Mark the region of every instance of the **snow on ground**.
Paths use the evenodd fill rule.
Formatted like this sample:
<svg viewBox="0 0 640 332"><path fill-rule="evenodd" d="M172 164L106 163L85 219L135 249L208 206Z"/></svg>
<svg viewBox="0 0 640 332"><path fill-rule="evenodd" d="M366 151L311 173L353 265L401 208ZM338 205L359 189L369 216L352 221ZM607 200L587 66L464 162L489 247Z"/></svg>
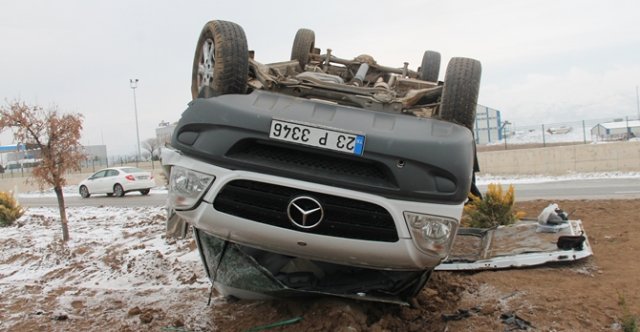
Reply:
<svg viewBox="0 0 640 332"><path fill-rule="evenodd" d="M522 144L541 143L582 142L592 142L592 137L590 132L590 128L586 128L584 132L582 127L564 126L551 127L551 129L555 131L554 135L548 132L550 128L546 128L544 132L544 140L543 135L542 127L538 128L520 129L511 132L507 138L506 137L507 144ZM496 141L492 141L487 145L497 145L504 144L504 139Z"/></svg>
<svg viewBox="0 0 640 332"><path fill-rule="evenodd" d="M24 215L11 227L3 228L0 241L13 244L0 252L0 288L7 283L29 283L46 278L48 286L56 287L62 284L88 288L127 288L132 286L150 288L180 285L192 278L195 270L200 270L199 257L194 247L189 247L190 242L178 243L174 240L168 242L163 235L167 211L161 207L118 208L114 207L87 207L79 208L69 207L67 211L69 222L70 239L65 246L60 244L61 232L58 209L49 208L29 208ZM64 273L70 270L76 271L72 275ZM175 269L177 273L167 273Z"/></svg>
<svg viewBox="0 0 640 332"><path fill-rule="evenodd" d="M640 172L594 172L592 173L575 173L558 176L538 175L524 175L520 176L516 175L511 176L502 176L487 174L479 174L476 179L477 185L486 185L491 183L512 184L541 183L550 182L569 181L598 179L635 179L640 178Z"/></svg>
<svg viewBox="0 0 640 332"><path fill-rule="evenodd" d="M34 191L22 193L19 193L18 198L23 198L46 197L56 197L55 193L52 188L51 188L40 191ZM79 193L79 189L78 185L71 185L63 187L63 193L65 197L80 197ZM150 193L151 195L160 194L167 194L167 189L163 186L161 187L156 187L151 189Z"/></svg>
<svg viewBox="0 0 640 332"><path fill-rule="evenodd" d="M164 237L166 217L166 210L162 207L134 207L130 208L108 207L69 207L68 212L70 240L64 245L60 240L62 236L58 210L51 208L29 208L24 215L11 226L0 229L0 293L5 299L0 299L0 307L16 304L16 296L26 303L34 301L40 303L51 299L52 293L59 309L73 313L78 302L88 308L104 304L104 297L125 303L116 318L126 317L126 310L133 306L144 306L150 303L176 302L177 293L191 290L191 293L206 296L206 288L209 284L203 269L193 240L169 240ZM0 310L0 330L24 319L23 315L33 315L38 308L30 305L18 314ZM199 307L203 307L207 298L196 301Z"/></svg>

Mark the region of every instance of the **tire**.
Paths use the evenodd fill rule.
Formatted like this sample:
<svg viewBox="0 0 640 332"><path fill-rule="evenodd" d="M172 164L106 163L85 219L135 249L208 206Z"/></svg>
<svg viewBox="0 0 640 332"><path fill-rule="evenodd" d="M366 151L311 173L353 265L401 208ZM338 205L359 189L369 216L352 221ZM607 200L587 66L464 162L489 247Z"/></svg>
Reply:
<svg viewBox="0 0 640 332"><path fill-rule="evenodd" d="M438 80L439 73L441 61L441 57L440 53L433 51L428 50L424 52L421 65L420 78L422 80L432 82L437 82Z"/></svg>
<svg viewBox="0 0 640 332"><path fill-rule="evenodd" d="M291 55L291 60L297 60L299 63L303 71L306 65L309 61L309 54L312 53L315 47L315 34L313 30L301 28L297 32L294 38Z"/></svg>
<svg viewBox="0 0 640 332"><path fill-rule="evenodd" d="M201 32L195 51L192 72L192 85L191 90L193 99L200 98L207 98L227 94L246 93L249 68L249 57L247 41L242 27L232 22L215 20L207 23Z"/></svg>
<svg viewBox="0 0 640 332"><path fill-rule="evenodd" d="M451 59L447 67L444 84L439 114L441 119L459 124L468 128L473 132L481 75L481 63L474 59L456 57Z"/></svg>
<svg viewBox="0 0 640 332"><path fill-rule="evenodd" d="M140 193L143 195L148 195L150 193L150 189L142 189L144 190L140 190Z"/></svg>
<svg viewBox="0 0 640 332"><path fill-rule="evenodd" d="M91 195L87 187L83 185L84 186L80 186L79 191L81 197L84 198L89 198Z"/></svg>
<svg viewBox="0 0 640 332"><path fill-rule="evenodd" d="M115 184L113 188L113 195L116 197L123 197L125 193L122 186L119 184Z"/></svg>

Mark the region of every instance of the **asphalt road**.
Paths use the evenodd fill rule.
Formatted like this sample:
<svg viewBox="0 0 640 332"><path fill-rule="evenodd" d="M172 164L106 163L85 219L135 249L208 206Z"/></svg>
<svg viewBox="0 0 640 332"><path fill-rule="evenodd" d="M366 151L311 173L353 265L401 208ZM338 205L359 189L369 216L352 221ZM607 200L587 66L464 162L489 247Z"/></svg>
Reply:
<svg viewBox="0 0 640 332"><path fill-rule="evenodd" d="M547 200L560 199L619 199L640 198L640 179L582 179L573 180L537 183L514 184L517 201L523 201L539 199ZM65 198L65 205L69 207L100 206L134 207L147 206L162 206L166 204L167 194L153 192L149 195L143 196L138 193L130 193L121 198L102 195L94 195L87 199L83 199L78 196L70 196ZM25 207L57 207L56 197L22 197L19 202ZM482 193L486 192L486 186L479 186ZM506 187L510 183L506 181L501 183Z"/></svg>
<svg viewBox="0 0 640 332"><path fill-rule="evenodd" d="M541 199L545 199L549 200L554 199L619 199L640 198L640 179L628 178L630 179L588 179L572 180L537 183L530 183L514 184L516 201L523 201ZM482 193L486 192L486 186L478 186ZM502 183L504 190L509 184L507 181Z"/></svg>
<svg viewBox="0 0 640 332"><path fill-rule="evenodd" d="M167 195L161 193L144 196L138 193L130 193L122 197L108 197L105 195L94 195L86 199L76 196L65 197L65 206L69 207L102 206L131 207L152 206L164 206L166 203ZM57 207L58 205L55 197L45 196L47 197L23 197L19 198L20 204L26 207Z"/></svg>

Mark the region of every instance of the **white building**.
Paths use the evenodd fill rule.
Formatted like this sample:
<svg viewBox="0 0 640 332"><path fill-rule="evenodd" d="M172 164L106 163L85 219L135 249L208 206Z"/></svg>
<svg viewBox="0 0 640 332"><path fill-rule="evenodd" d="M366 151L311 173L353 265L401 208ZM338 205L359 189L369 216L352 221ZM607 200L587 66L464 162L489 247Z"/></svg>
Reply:
<svg viewBox="0 0 640 332"><path fill-rule="evenodd" d="M29 169L37 165L41 162L39 149L27 149L23 144L15 144L17 145L0 146L0 162L3 168L8 171L12 171L24 169ZM106 145L91 145L89 146L83 146L83 151L87 158L87 159L81 162L81 167L98 166L107 166L107 152Z"/></svg>
<svg viewBox="0 0 640 332"><path fill-rule="evenodd" d="M160 144L161 148L162 147L166 146L164 145L171 142L171 137L176 127L177 123L173 123L165 122L164 121L159 124L158 128L156 128L156 138Z"/></svg>
<svg viewBox="0 0 640 332"><path fill-rule="evenodd" d="M624 140L635 137L640 137L640 120L630 120L620 119L612 122L602 123L598 124L591 129L591 135L599 140Z"/></svg>

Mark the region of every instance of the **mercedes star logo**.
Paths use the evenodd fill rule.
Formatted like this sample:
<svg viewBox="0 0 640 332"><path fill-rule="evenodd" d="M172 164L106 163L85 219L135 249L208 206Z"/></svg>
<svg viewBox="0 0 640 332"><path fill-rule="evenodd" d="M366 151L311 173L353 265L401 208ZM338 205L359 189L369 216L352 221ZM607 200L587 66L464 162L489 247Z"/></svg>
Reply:
<svg viewBox="0 0 640 332"><path fill-rule="evenodd" d="M314 198L307 196L298 196L290 201L287 207L287 214L290 221L296 226L305 229L310 229L318 226L323 219L324 215L324 211L320 203Z"/></svg>

